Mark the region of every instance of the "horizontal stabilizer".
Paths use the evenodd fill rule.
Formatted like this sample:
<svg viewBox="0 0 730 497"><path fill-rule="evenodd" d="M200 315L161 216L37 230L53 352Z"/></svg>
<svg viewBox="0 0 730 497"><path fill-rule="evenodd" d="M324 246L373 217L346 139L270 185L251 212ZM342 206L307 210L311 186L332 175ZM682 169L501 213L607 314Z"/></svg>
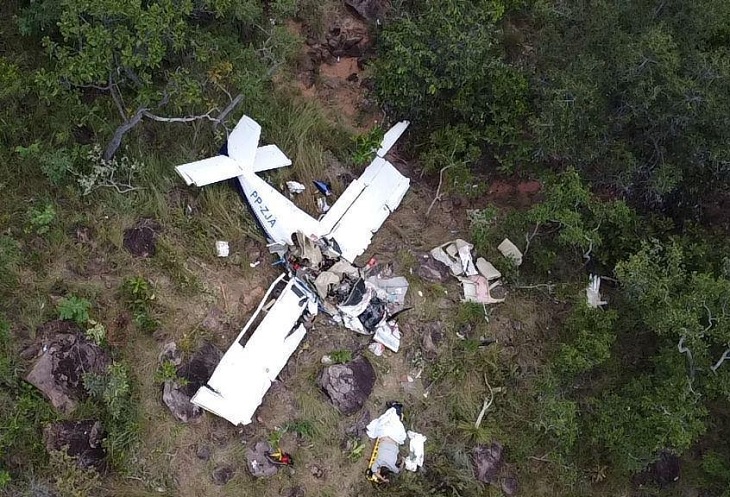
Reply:
<svg viewBox="0 0 730 497"><path fill-rule="evenodd" d="M290 166L293 162L275 145L267 145L258 148L256 151L253 167L254 172L260 172L283 167Z"/></svg>
<svg viewBox="0 0 730 497"><path fill-rule="evenodd" d="M177 172L185 181L188 185L193 184L198 187L236 177L242 174L241 165L231 158L223 155L217 156L193 162L182 165L175 168Z"/></svg>

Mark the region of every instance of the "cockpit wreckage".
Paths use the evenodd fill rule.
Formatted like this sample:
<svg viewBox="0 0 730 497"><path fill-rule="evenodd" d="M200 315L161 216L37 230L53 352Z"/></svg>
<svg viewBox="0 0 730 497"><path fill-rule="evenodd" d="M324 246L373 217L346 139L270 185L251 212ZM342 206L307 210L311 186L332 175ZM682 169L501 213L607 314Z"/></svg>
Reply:
<svg viewBox="0 0 730 497"><path fill-rule="evenodd" d="M260 177L256 173L292 165L291 160L275 145L258 146L262 127L245 115L232 131L220 155L179 166L175 169L188 185L202 186L236 177L246 200L270 242L270 251L278 255L285 272L274 281L256 310L225 354L208 381L192 398L193 403L237 425L249 424L271 385L305 336L310 322L318 313L325 313L338 323L356 332L373 336L372 351L378 355L385 347L397 352L400 344L400 333L396 319L402 310L408 285L405 278L392 278L387 274L373 274L370 267L360 268L353 265L354 260L366 250L375 234L387 218L400 204L409 188L410 180L404 176L384 157L410 124L406 121L398 123L386 133L375 158L359 177L348 186L324 215L316 219L300 209L288 198Z"/></svg>

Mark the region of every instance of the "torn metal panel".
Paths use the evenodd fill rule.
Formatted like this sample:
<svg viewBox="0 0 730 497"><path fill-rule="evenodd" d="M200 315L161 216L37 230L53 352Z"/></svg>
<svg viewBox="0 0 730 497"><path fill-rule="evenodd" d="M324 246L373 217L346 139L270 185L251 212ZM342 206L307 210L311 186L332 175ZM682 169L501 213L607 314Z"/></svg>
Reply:
<svg viewBox="0 0 730 497"><path fill-rule="evenodd" d="M476 267L480 274L486 278L489 281L498 279L502 276L500 271L495 268L490 262L486 261L486 259L479 257L476 263Z"/></svg>
<svg viewBox="0 0 730 497"><path fill-rule="evenodd" d="M377 152L377 156L383 158L409 126L410 122L408 121L401 121L388 130L385 134L380 147Z"/></svg>
<svg viewBox="0 0 730 497"><path fill-rule="evenodd" d="M399 350L401 338L401 334L397 323L393 322L387 322L385 319L379 323L375 329L373 340L383 345L392 351L397 353Z"/></svg>
<svg viewBox="0 0 730 497"><path fill-rule="evenodd" d="M386 301L389 305L391 312L395 312L403 308L407 291L409 286L408 282L405 277L382 278L373 276L366 280L378 289L378 296Z"/></svg>
<svg viewBox="0 0 730 497"><path fill-rule="evenodd" d="M512 260L516 266L520 266L522 263L523 253L506 237L500 244L497 248L505 257Z"/></svg>
<svg viewBox="0 0 730 497"><path fill-rule="evenodd" d="M305 310L310 308L311 295L305 286L295 278L286 282L280 295L267 312L263 310L274 288L285 283L284 275L281 275L269 289L256 311L223 357L206 385L200 388L192 399L193 403L226 419L236 425L245 425L250 423L265 394L306 333L306 329L299 322ZM259 324L254 330L249 330L259 317L265 312ZM245 342L246 335L252 331L250 338Z"/></svg>
<svg viewBox="0 0 730 497"><path fill-rule="evenodd" d="M501 281L497 281L491 284L489 282L484 276L478 275L474 275L467 278L459 278L463 285L464 297L463 302L470 302L488 304L500 303L504 301L504 298L500 299L493 298L490 293L490 290L500 285Z"/></svg>
<svg viewBox="0 0 730 497"><path fill-rule="evenodd" d="M472 259L471 252L473 245L461 239L455 239L431 250L430 254L433 258L449 267L454 276L458 276L463 274L470 276L478 274Z"/></svg>

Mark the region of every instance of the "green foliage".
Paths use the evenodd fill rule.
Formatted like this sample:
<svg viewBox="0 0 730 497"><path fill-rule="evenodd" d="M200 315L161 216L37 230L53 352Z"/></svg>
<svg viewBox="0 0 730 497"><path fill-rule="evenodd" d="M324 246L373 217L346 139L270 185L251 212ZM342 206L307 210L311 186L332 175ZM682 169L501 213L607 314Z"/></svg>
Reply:
<svg viewBox="0 0 730 497"><path fill-rule="evenodd" d="M155 374L155 383L163 384L168 381L173 381L179 384L179 385L183 385L187 383L187 379L178 376L177 370L177 366L170 360L164 360L160 365L157 370Z"/></svg>
<svg viewBox="0 0 730 497"><path fill-rule="evenodd" d="M587 372L606 361L611 356L611 348L616 338L614 327L618 314L615 310L603 311L605 310L591 308L581 301L573 310L565 324L566 342L562 344L555 359L555 366L562 375L568 378Z"/></svg>
<svg viewBox="0 0 730 497"><path fill-rule="evenodd" d="M687 358L691 378L697 373L703 376L702 387L708 393L714 393L726 398L730 391L730 370L720 360L730 341L730 315L726 313L727 297L730 293L730 280L723 274L709 267L710 261L700 254L698 258L693 257L692 250L697 250L695 245L688 246L677 240L665 244L655 241L642 245L641 250L616 266L616 273L631 303L635 306L637 314L643 325L670 343L681 343L689 352Z"/></svg>
<svg viewBox="0 0 730 497"><path fill-rule="evenodd" d="M70 456L64 451L52 451L50 454L50 461L49 465L53 475L56 489L61 497L86 497L97 494L101 487L101 481L98 472L92 468L86 469L79 467L74 458Z"/></svg>
<svg viewBox="0 0 730 497"><path fill-rule="evenodd" d="M51 203L46 203L42 208L38 207L33 207L28 210L28 226L25 231L28 233L34 233L38 235L43 235L49 232L50 228L56 217L56 211L54 207Z"/></svg>
<svg viewBox="0 0 730 497"><path fill-rule="evenodd" d="M352 361L353 356L352 351L345 349L337 350L332 352L328 354L333 364L343 364Z"/></svg>
<svg viewBox="0 0 730 497"><path fill-rule="evenodd" d="M352 153L352 160L357 165L363 165L370 162L373 158L378 149L383 138L383 130L379 127L375 127L366 133L365 133L354 136L353 139L354 149Z"/></svg>
<svg viewBox="0 0 730 497"><path fill-rule="evenodd" d="M90 319L89 318L88 323L92 328L87 328L85 334L88 339L97 345L102 346L106 344L106 329L103 324Z"/></svg>
<svg viewBox="0 0 730 497"><path fill-rule="evenodd" d="M701 0L671 7L645 2L574 2L559 9L536 9L542 32L534 42L539 61L535 88L538 92L537 112L531 126L537 158L574 166L598 182L648 207L666 209L676 217L689 218L695 215L691 206L725 190L730 172L728 165L730 134L723 117L730 113L730 54L726 48L730 11L726 1Z"/></svg>
<svg viewBox="0 0 730 497"><path fill-rule="evenodd" d="M126 404L129 400L130 391L130 387L127 368L121 363L115 362L109 366L106 374L102 375L87 373L84 377L84 386L90 395L102 401L112 418L117 418L121 415Z"/></svg>
<svg viewBox="0 0 730 497"><path fill-rule="evenodd" d="M9 298L18 284L18 277L17 273L19 264L21 259L19 247L16 240L6 235L0 235L0 298Z"/></svg>
<svg viewBox="0 0 730 497"><path fill-rule="evenodd" d="M7 487L10 483L12 480L11 476L8 472L4 470L0 470L0 490Z"/></svg>
<svg viewBox="0 0 730 497"><path fill-rule="evenodd" d="M159 326L159 322L153 317L155 296L154 291L150 282L141 276L126 279L121 288L121 294L126 306L132 311L135 324L143 331L150 333L154 332Z"/></svg>
<svg viewBox="0 0 730 497"><path fill-rule="evenodd" d="M692 444L705 430L705 421L707 410L702 403L701 398L692 388L681 357L674 349L667 349L653 360L654 369L631 378L625 385L604 394L594 402L589 427L593 441L604 447L614 467L625 472L636 472L655 460L661 451L667 449L680 453L689 448Z"/></svg>
<svg viewBox="0 0 730 497"><path fill-rule="evenodd" d="M585 257L595 252L604 262L614 261L632 247L638 237L638 216L621 200L602 201L594 196L575 170L570 169L548 181L545 187L545 201L530 209L527 215L529 222L539 226L559 228L556 240L559 247L578 249Z"/></svg>
<svg viewBox="0 0 730 497"><path fill-rule="evenodd" d="M57 310L59 314L59 318L63 320L71 320L81 325L86 324L89 320L89 311L91 307L91 303L86 299L77 297L73 294L68 297L62 298L57 305Z"/></svg>
<svg viewBox="0 0 730 497"><path fill-rule="evenodd" d="M422 135L431 137L425 148L427 153L450 156L450 147L440 151L439 136L432 133L449 125L466 139L466 150L487 148L503 167L512 167L525 150L521 135L522 122L527 112L527 79L520 69L507 63L504 49L499 42L500 24L507 9L506 3L498 0L454 0L440 1L426 0L385 25L379 39L379 56L375 63L376 88L380 101L398 117L405 116L417 123Z"/></svg>
<svg viewBox="0 0 730 497"><path fill-rule="evenodd" d="M296 433L298 436L303 437L310 439L314 438L315 432L315 428L313 423L308 420L301 419L299 420L293 421L286 424L284 428L286 432Z"/></svg>
<svg viewBox="0 0 730 497"><path fill-rule="evenodd" d="M83 378L84 387L93 398L101 402L104 408L104 415L102 421L107 432L104 444L111 465L118 471L127 471L130 458L139 440L139 428L136 409L132 401L132 384L128 367L121 362L113 362L104 374L99 375L90 373L85 374Z"/></svg>

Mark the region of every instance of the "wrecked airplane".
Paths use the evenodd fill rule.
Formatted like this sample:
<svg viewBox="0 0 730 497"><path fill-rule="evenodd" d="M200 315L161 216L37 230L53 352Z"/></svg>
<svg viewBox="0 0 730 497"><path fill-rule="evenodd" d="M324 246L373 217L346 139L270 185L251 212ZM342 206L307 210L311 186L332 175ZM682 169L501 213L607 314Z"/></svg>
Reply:
<svg viewBox="0 0 730 497"><path fill-rule="evenodd" d="M368 334L392 350L397 351L400 335L395 321L396 309L385 310L385 301L393 291L380 289L381 300L372 282L366 284L373 291L357 292L366 285L359 269L349 265L370 246L372 237L401 202L411 182L383 157L410 125L407 121L400 122L386 133L375 158L359 177L351 183L320 219L311 217L257 174L263 171L290 166L293 162L275 145L258 146L261 126L245 115L231 133L220 155L179 166L175 169L188 185L202 186L234 178L238 180L245 198L270 242L270 248L281 257L282 266L288 270L274 281L254 313L223 357L209 380L191 399L193 403L237 425L249 424L271 385L305 336L307 329L305 324L322 310L347 327ZM339 264L350 267L327 282L315 281L320 274L334 275L332 268ZM347 296L333 304L326 300L330 288ZM353 294L362 295L359 301L353 302ZM353 305L360 310L355 316L352 311Z"/></svg>

